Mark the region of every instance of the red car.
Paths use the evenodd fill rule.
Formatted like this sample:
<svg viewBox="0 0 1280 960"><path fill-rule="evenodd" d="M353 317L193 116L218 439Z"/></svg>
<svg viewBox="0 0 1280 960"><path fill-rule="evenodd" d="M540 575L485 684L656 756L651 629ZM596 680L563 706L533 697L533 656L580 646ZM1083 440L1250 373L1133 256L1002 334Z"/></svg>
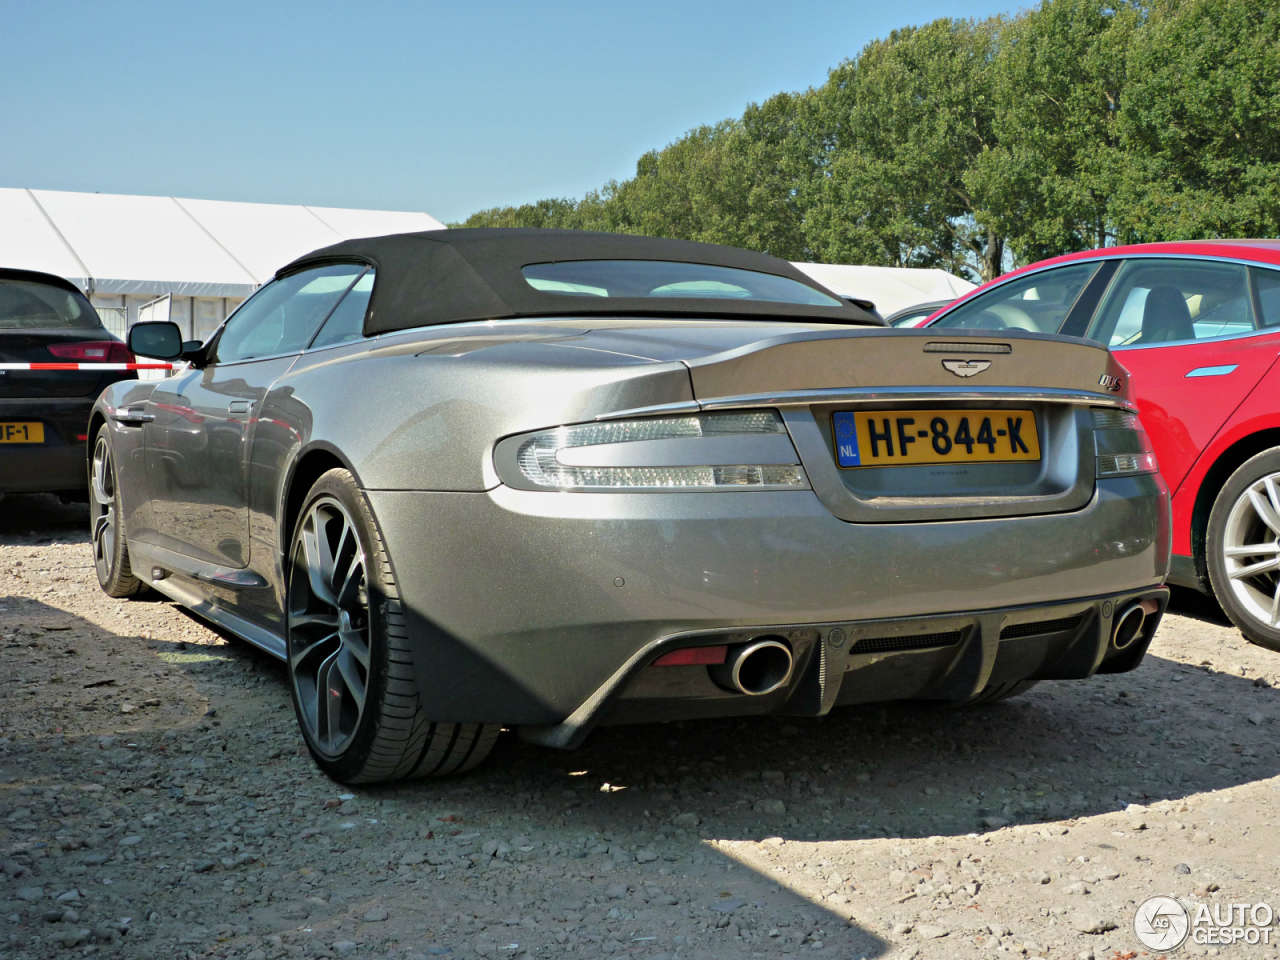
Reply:
<svg viewBox="0 0 1280 960"><path fill-rule="evenodd" d="M1026 330L1088 338L1108 345L1131 374L1141 416L1173 498L1173 555L1169 582L1211 593L1249 641L1280 651L1280 363L1280 240L1218 240L1123 246L1069 255L1030 265L974 290L922 324L935 327Z"/></svg>

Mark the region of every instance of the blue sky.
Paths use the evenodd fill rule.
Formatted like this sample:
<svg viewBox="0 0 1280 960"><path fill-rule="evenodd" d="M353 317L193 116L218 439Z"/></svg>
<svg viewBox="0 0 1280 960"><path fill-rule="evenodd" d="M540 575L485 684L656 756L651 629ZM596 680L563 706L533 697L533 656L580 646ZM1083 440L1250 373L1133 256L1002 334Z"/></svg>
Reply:
<svg viewBox="0 0 1280 960"><path fill-rule="evenodd" d="M668 143L693 126L735 116L750 102L823 82L828 69L894 28L945 16L982 17L1012 9L992 0L868 2L668 2L308 3L285 2L135 3L0 0L4 55L0 63L0 186L426 211L445 221L460 219L479 208L581 194L611 179L630 176L640 153Z"/></svg>

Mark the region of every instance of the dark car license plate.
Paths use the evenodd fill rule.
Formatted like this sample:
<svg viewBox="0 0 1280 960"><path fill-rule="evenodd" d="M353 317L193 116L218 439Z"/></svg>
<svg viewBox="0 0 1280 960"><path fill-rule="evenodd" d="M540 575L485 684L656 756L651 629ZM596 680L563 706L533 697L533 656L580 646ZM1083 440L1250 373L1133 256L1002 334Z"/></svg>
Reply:
<svg viewBox="0 0 1280 960"><path fill-rule="evenodd" d="M0 443L21 443L40 444L44 443L44 428L41 422L0 422Z"/></svg>
<svg viewBox="0 0 1280 960"><path fill-rule="evenodd" d="M1041 457L1035 416L1032 410L987 409L950 410L857 411L836 412L832 417L838 464L843 468L947 463L1037 461Z"/></svg>

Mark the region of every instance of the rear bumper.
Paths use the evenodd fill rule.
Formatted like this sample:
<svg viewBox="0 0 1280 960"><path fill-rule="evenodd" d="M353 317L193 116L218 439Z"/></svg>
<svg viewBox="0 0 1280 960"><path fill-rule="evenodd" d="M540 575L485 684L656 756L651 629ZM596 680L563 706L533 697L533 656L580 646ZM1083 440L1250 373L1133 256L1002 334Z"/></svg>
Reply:
<svg viewBox="0 0 1280 960"><path fill-rule="evenodd" d="M85 435L94 397L59 399L26 399L0 398L0 421L38 421L44 425L45 442L41 444L0 444L0 492L34 492L81 491L87 488L87 441L79 438Z"/></svg>
<svg viewBox="0 0 1280 960"><path fill-rule="evenodd" d="M922 617L976 616L965 611L1002 611L1158 590L1167 572L1170 541L1168 491L1158 476L1099 481L1094 497L1082 510L1041 516L901 524L857 524L836 519L810 491L789 493L557 494L497 488L485 493L368 491L390 552L414 647L420 688L436 719L555 725L592 704L597 712L621 693L632 665L646 662L690 634L782 627L808 630L808 654L799 648L797 678L775 710L796 694L827 627ZM825 691L818 705L837 702Z"/></svg>

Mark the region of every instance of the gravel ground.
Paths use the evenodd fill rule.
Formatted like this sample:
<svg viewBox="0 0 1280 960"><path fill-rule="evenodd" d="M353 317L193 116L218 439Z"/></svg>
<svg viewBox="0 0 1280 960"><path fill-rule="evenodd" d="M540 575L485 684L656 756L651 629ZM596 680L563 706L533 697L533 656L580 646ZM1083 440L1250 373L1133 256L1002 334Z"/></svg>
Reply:
<svg viewBox="0 0 1280 960"><path fill-rule="evenodd" d="M1009 703L957 714L903 706L843 710L821 720L759 719L603 729L576 753L542 750L505 736L490 761L463 779L348 790L319 775L301 746L280 665L162 600L118 602L101 595L94 580L83 509L36 497L11 497L0 504L0 917L2 960L95 954L163 958L395 957L694 958L1038 956L1116 958L1144 956L1130 928L1136 903L1157 892L1217 904L1266 900L1279 909L1280 656L1247 644L1203 598L1181 594L1140 671L1083 682L1047 683ZM1277 947L1222 947L1223 955L1278 956Z"/></svg>

